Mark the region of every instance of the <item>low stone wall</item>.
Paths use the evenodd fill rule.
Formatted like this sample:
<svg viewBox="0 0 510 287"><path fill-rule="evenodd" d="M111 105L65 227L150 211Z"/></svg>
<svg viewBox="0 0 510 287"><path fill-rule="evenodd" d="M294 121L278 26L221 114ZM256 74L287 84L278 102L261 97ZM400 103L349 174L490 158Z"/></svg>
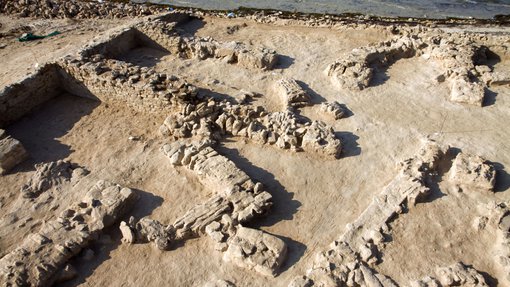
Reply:
<svg viewBox="0 0 510 287"><path fill-rule="evenodd" d="M353 223L347 225L347 229L339 238L331 244L329 249L318 254L311 267L304 276L297 277L288 285L293 287L314 286L370 286L393 287L399 286L392 279L376 272L371 266L379 263L380 252L384 245L386 234L392 235L388 223L406 209L411 209L416 203L425 200L430 191L428 186L437 177L439 165L446 160L447 149L443 149L434 142L428 140L415 157L406 160L401 163L399 173L382 191ZM493 168L479 157L460 153L453 162L453 166L449 172L451 183L456 184L460 178L468 177L467 188L475 190L483 189L490 191L494 184L495 175ZM436 278L428 277L411 283L412 286L460 286L464 284L471 286L488 286L483 277L477 271L459 263L448 267L438 269ZM443 285L433 285L438 281ZM501 222L501 214L497 220Z"/></svg>
<svg viewBox="0 0 510 287"><path fill-rule="evenodd" d="M60 78L58 72L59 67L55 64L47 64L26 78L18 82L8 86L0 91L0 128L5 127L9 124L17 120L34 109L36 107L57 95L63 92L60 86Z"/></svg>
<svg viewBox="0 0 510 287"><path fill-rule="evenodd" d="M119 103L130 107L136 110L148 112L163 112L170 109L173 101L179 101L184 98L193 97L197 96L197 89L192 85L174 76L161 73L156 73L154 69L136 66L132 64L112 59L106 59L100 55L95 55L90 58L84 59L68 58L62 61L62 75L64 88L70 90L78 90L84 93L92 95L103 102L110 103Z"/></svg>
<svg viewBox="0 0 510 287"><path fill-rule="evenodd" d="M184 138L194 136L215 140L219 139L224 134L248 138L258 143L273 145L279 148L314 153L331 158L338 158L341 153L343 143L336 137L332 128L321 121L307 121L299 119L295 113L288 111L270 113L260 106L252 107L245 105L234 104L224 101L219 101L209 98L182 104L180 113L169 116L159 130L163 135L177 138Z"/></svg>
<svg viewBox="0 0 510 287"><path fill-rule="evenodd" d="M193 207L172 224L166 225L148 218L143 218L136 223L132 217L128 223L122 222L120 226L123 236L123 242L127 243L142 242L153 242L159 249L168 250L177 242L185 240L189 238L207 235L213 240L216 250L224 252L224 260L245 268L252 269L270 276L275 276L285 259L287 248L285 243L281 239L261 231L243 227L242 224L250 221L255 217L265 214L272 205L272 196L267 192L263 190L262 184L253 182L248 175L237 167L233 162L218 153L211 147L209 142L189 142L179 141L164 146L162 150L174 166L184 166L195 173L203 184L213 191L213 196L206 201ZM265 247L253 253L248 253L238 248L242 246Z"/></svg>
<svg viewBox="0 0 510 287"><path fill-rule="evenodd" d="M386 66L399 59L413 57L423 45L423 40L413 37L400 37L392 40L358 48L328 66L325 72L330 77L332 82L340 88L345 88L353 90L361 90L369 87L376 66Z"/></svg>
<svg viewBox="0 0 510 287"><path fill-rule="evenodd" d="M425 32L415 35L401 35L389 41L374 44L354 49L348 54L328 66L326 73L331 79L332 83L340 88L355 90L361 90L370 86L374 72L377 67L385 68L397 60L422 55L427 59L433 59L438 61L444 70L437 80L441 82L446 81L450 90L449 100L453 102L482 106L486 89L491 84L504 84L510 82L510 74L494 73L490 67L486 65L488 48L479 44L475 36L449 34L432 37ZM489 41L485 39L489 43L499 40L495 38Z"/></svg>

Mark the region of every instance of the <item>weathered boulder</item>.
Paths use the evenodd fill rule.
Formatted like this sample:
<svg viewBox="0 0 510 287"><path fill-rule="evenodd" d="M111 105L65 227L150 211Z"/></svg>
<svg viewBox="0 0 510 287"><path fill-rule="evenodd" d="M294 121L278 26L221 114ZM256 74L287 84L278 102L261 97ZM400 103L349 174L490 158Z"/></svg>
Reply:
<svg viewBox="0 0 510 287"><path fill-rule="evenodd" d="M272 88L275 95L281 99L285 107L300 107L310 105L311 99L310 95L300 86L296 80L288 78L284 78L275 82Z"/></svg>
<svg viewBox="0 0 510 287"><path fill-rule="evenodd" d="M256 48L247 49L245 48L237 52L237 60L239 65L250 68L256 68L265 70L269 70L273 68L276 63L278 58L276 52L272 50L262 47L254 47Z"/></svg>
<svg viewBox="0 0 510 287"><path fill-rule="evenodd" d="M342 145L340 140L336 137L332 128L323 122L319 121L313 121L310 126L307 127L305 132L302 138L302 148L306 151L322 154L326 156L338 158L340 155L342 149Z"/></svg>
<svg viewBox="0 0 510 287"><path fill-rule="evenodd" d="M240 267L254 270L262 274L270 276L275 276L285 260L287 252L287 247L284 241L274 236L259 230L252 229L239 226L236 234L229 242L229 246L223 257L225 261L234 263Z"/></svg>
<svg viewBox="0 0 510 287"><path fill-rule="evenodd" d="M486 190L493 190L495 183L495 178L496 172L493 166L479 156L467 154L460 152L454 160L450 172L449 179L456 184L462 187Z"/></svg>
<svg viewBox="0 0 510 287"><path fill-rule="evenodd" d="M469 81L466 77L459 76L454 78L450 79L451 87L450 100L453 102L461 103L479 106L482 106L485 92L485 86L481 83Z"/></svg>
<svg viewBox="0 0 510 287"><path fill-rule="evenodd" d="M332 116L335 120L341 119L344 116L345 112L341 104L336 101L332 101L334 102L326 102L321 104L320 107L320 112L325 113Z"/></svg>
<svg viewBox="0 0 510 287"><path fill-rule="evenodd" d="M159 250L168 250L171 246L174 241L175 237L175 229L171 226L166 226L155 220L145 217L137 222L135 226L135 231L136 237L138 242L153 242Z"/></svg>

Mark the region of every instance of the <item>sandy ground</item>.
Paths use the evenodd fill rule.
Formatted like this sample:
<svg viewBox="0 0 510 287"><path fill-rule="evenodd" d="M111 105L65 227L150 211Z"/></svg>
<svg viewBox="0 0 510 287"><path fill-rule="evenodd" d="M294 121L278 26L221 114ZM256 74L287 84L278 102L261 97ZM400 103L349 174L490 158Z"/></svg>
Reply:
<svg viewBox="0 0 510 287"><path fill-rule="evenodd" d="M311 119L321 119L333 126L337 134L344 142L344 154L339 160L325 159L309 153L295 153L253 143L237 138L225 138L219 151L255 179L263 183L274 197L275 205L270 214L252 225L282 238L289 246L289 256L279 276L270 278L224 263L207 238L191 240L175 250L162 252L148 244L120 245L120 233L115 227L108 231L113 241L93 246L96 255L91 262L78 257L71 262L80 270L80 277L61 286L200 286L212 279L230 280L240 286L286 286L293 276L304 274L315 254L324 249L345 230L345 225L353 221L396 174L398 162L415 154L422 139L430 137L440 142L483 157L495 163L498 170L496 193L486 195L454 194L441 184L430 202L421 204L392 223L393 239L383 251L382 263L376 268L403 286L410 280L431 274L435 267L449 265L460 260L492 276L496 276L491 255L484 249L494 240L494 233L475 233L470 224L479 213L476 208L480 201L509 200L510 177L506 171L510 165L510 109L510 86L492 87L485 108L466 106L447 101L448 87L433 80L440 72L438 63L421 58L399 60L386 71L377 73L375 86L359 92L338 91L323 73L326 66L353 48L385 40L391 36L386 28L376 27L363 30L273 26L236 20L206 18L181 26L182 33L213 37L220 41L241 41L274 49L283 56L274 71L256 71L210 59L204 60L184 59L147 49L134 50L122 59L183 77L199 87L217 95L234 96L242 90L264 94L254 102L274 111L282 109L280 101L269 92L270 83L284 75L304 82L315 103L335 100L346 105L350 111L347 118L335 121L320 113L318 106L304 108L300 114ZM196 175L172 167L159 150L164 141L156 132L166 115L137 113L123 107L111 106L63 94L43 105L40 109L8 127L7 131L25 145L31 158L8 175L0 178L1 216L5 216L14 204L22 185L33 172L35 163L67 159L91 171L92 177L110 180L139 190L142 195L132 214L137 217L148 215L163 222L172 222L193 205L207 198L210 192L198 182ZM0 42L9 44L0 52L2 63L0 70L1 87L18 79L33 68L34 62L41 63L75 50L100 32L118 24L121 20L84 23L34 20L27 23L0 15L1 32L18 25L34 26L34 31L43 34L56 29L66 31L62 36L24 44L12 38L0 38ZM11 250L16 238L23 238L43 218L35 218L30 225L0 239L1 253ZM510 59L502 55L494 70L509 69ZM247 26L229 35L226 27L247 22ZM131 135L141 137L136 141L128 140Z"/></svg>

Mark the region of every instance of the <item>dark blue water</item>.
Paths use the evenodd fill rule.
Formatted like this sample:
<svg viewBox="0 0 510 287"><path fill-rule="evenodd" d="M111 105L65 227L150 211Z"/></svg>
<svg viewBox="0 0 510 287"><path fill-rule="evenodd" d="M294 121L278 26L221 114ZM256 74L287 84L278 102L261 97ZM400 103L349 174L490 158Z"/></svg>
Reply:
<svg viewBox="0 0 510 287"><path fill-rule="evenodd" d="M357 13L380 16L395 17L445 18L450 17L466 18L470 17L487 19L492 18L496 15L510 15L510 0L363 0L317 0L313 1L309 0L239 0L235 1L217 0L150 0L149 2L178 6L210 9L233 10L241 6L250 8L265 9L273 9L294 12L339 14L348 13Z"/></svg>

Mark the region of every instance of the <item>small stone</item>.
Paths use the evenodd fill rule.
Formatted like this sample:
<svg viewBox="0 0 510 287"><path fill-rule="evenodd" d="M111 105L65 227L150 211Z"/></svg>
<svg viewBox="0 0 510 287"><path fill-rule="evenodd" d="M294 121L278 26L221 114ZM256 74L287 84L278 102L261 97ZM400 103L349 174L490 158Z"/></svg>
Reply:
<svg viewBox="0 0 510 287"><path fill-rule="evenodd" d="M123 221L120 223L120 227L119 227L122 234L122 237L121 242L123 243L130 244L134 243L135 238L134 237L134 233L130 227L129 227L125 221Z"/></svg>

